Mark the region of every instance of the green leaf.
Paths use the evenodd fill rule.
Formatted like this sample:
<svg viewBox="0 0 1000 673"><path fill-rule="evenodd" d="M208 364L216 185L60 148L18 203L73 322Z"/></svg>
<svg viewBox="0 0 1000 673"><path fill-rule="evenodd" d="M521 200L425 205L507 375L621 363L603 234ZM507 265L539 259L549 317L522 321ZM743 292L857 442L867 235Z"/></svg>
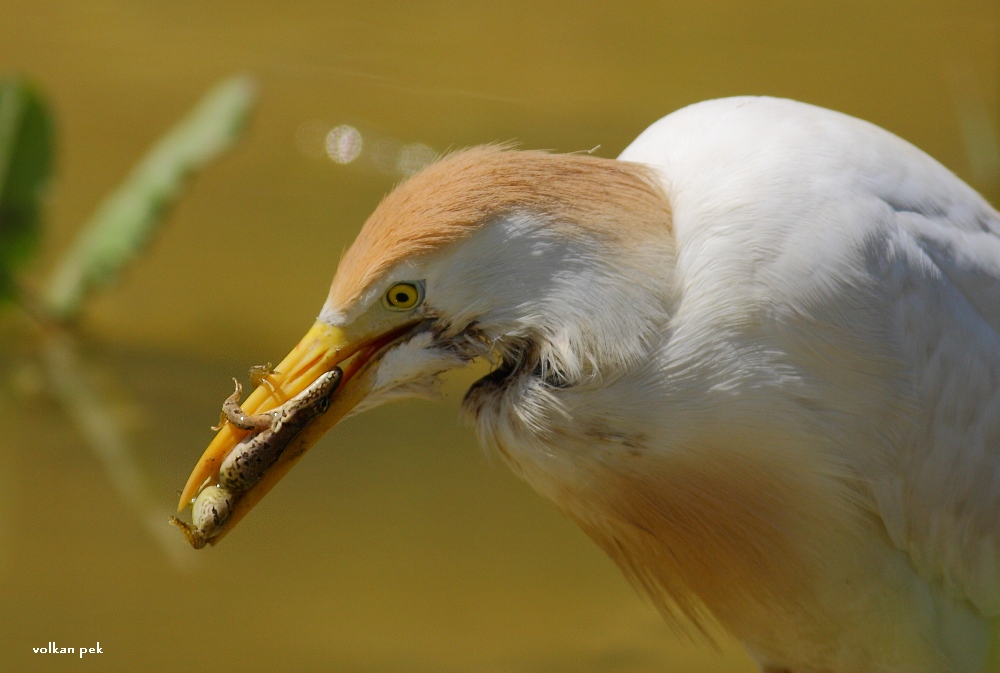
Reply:
<svg viewBox="0 0 1000 673"><path fill-rule="evenodd" d="M52 158L52 124L44 102L34 90L22 81L14 79L0 79L0 303L11 299L15 294L14 273L37 249L40 236L40 216L47 185L51 176Z"/></svg>
<svg viewBox="0 0 1000 673"><path fill-rule="evenodd" d="M83 300L89 292L116 279L125 265L137 255L162 222L169 206L175 202L187 178L234 143L240 134L255 98L255 85L249 77L235 77L221 83L205 96L191 113L158 142L132 171L121 186L107 198L84 227L53 273L46 297L47 308L60 320L70 320L79 313Z"/></svg>

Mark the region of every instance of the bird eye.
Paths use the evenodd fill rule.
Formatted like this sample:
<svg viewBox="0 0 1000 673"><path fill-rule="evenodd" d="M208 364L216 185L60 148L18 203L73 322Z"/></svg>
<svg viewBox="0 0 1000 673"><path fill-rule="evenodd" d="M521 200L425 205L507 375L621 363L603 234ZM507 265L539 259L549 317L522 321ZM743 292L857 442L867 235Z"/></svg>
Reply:
<svg viewBox="0 0 1000 673"><path fill-rule="evenodd" d="M394 310L406 310L411 309L418 305L420 298L420 291L416 284L403 282L393 285L387 292L384 298L384 303L386 307Z"/></svg>

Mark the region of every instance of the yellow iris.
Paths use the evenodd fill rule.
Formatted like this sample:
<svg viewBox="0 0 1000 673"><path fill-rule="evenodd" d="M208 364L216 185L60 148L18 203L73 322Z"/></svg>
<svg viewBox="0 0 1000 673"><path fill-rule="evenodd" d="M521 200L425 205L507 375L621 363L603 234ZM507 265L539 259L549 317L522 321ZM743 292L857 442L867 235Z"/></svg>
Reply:
<svg viewBox="0 0 1000 673"><path fill-rule="evenodd" d="M405 310L410 309L416 306L420 298L420 294L417 286L411 283L397 283L388 290L384 298L384 303L388 308L396 310Z"/></svg>

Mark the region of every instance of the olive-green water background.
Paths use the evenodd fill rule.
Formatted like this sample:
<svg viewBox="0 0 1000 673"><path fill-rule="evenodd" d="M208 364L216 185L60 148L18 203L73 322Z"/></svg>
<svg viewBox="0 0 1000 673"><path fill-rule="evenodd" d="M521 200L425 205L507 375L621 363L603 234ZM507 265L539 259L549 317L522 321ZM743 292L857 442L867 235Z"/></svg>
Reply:
<svg viewBox="0 0 1000 673"><path fill-rule="evenodd" d="M196 178L147 253L117 286L94 301L80 324L88 362L105 382L154 498L168 508L210 437L221 401L249 365L279 360L309 327L322 302L341 252L397 177L363 162L339 166L324 155L318 130L351 123L369 140L420 143L439 150L514 138L526 147L616 155L646 126L671 111L702 99L741 94L783 95L864 117L914 142L997 202L996 151L1000 34L996 0L859 2L791 1L600 3L140 2L5 0L0 7L0 71L29 76L52 103L58 130L58 176L45 225L45 252L31 271L39 283L80 225L140 155L216 81L232 73L251 72L259 82L259 103L243 141ZM349 420L335 430L216 548L171 556L112 488L100 463L39 387L12 311L0 315L4 344L0 447L0 671L277 671L541 673L546 672L751 671L751 662L722 634L713 645L673 632L574 526L477 446L470 432L458 423L457 402L469 377L452 379L443 404L398 403ZM101 656L32 654L52 640L62 647L102 645Z"/></svg>

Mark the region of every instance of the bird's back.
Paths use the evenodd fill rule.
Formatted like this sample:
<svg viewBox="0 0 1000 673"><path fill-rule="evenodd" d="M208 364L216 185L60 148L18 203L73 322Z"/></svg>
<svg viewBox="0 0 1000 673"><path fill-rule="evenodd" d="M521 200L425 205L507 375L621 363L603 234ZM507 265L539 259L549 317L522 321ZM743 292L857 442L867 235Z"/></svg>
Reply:
<svg viewBox="0 0 1000 673"><path fill-rule="evenodd" d="M914 572L909 591L927 591L927 619L951 659L970 671L982 670L990 623L1000 616L1000 217L977 193L923 152L880 128L845 115L791 101L765 98L736 98L701 103L676 112L650 127L619 158L658 167L673 208L679 282L683 293L676 329L754 344L787 379L788 401L825 441L822 451L853 480L861 510L876 519L889 547L906 559Z"/></svg>

